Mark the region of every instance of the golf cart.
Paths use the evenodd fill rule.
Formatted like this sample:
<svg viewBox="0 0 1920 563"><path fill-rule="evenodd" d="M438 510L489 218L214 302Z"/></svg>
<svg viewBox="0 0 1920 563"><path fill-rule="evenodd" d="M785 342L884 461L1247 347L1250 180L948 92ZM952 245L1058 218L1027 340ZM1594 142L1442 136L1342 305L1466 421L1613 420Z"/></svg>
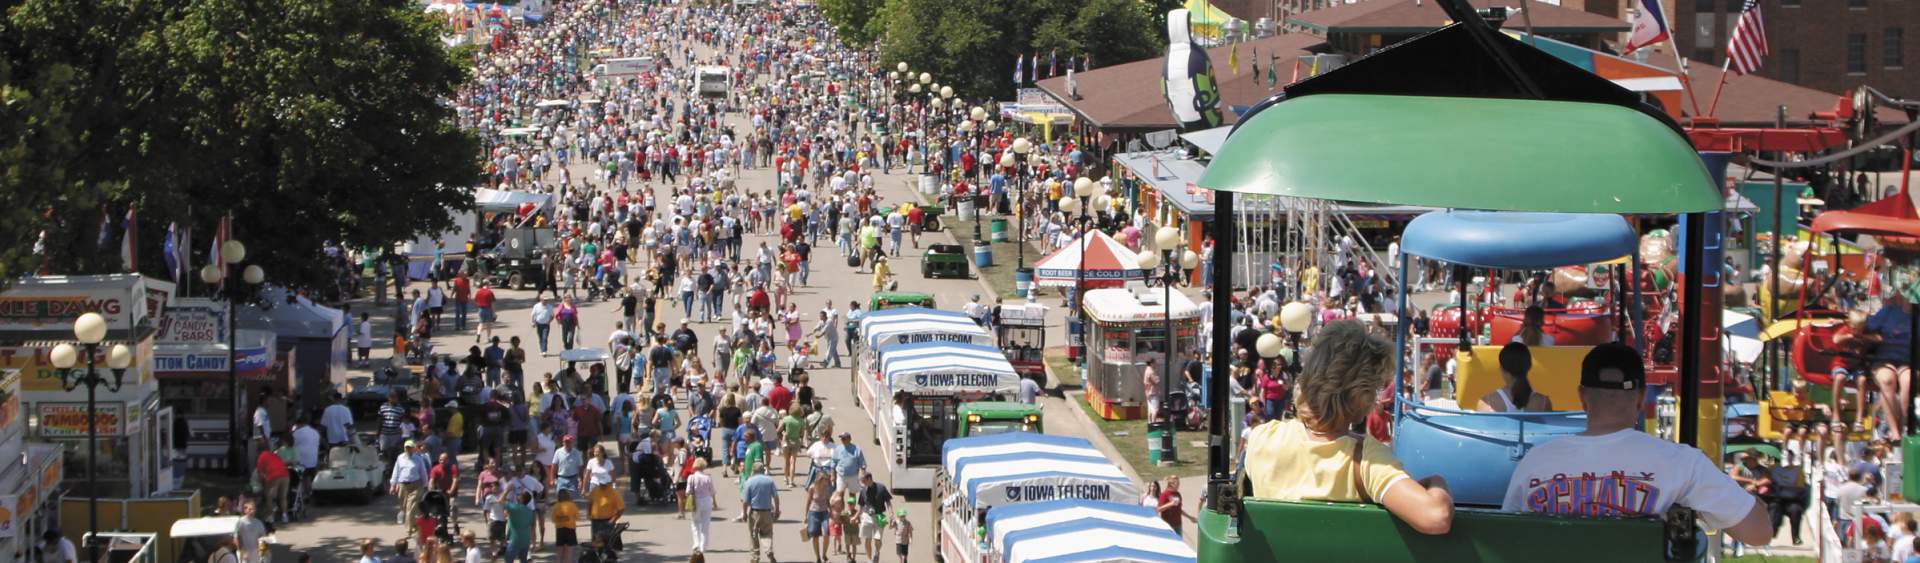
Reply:
<svg viewBox="0 0 1920 563"><path fill-rule="evenodd" d="M893 308L914 306L932 309L936 308L934 296L930 293L912 292L884 291L874 293L870 299L869 308L870 312Z"/></svg>
<svg viewBox="0 0 1920 563"><path fill-rule="evenodd" d="M478 252L475 261L475 272L480 279L494 286L519 290L527 288L543 274L543 258L556 242L556 230L549 227L515 227L502 230L500 242Z"/></svg>
<svg viewBox="0 0 1920 563"><path fill-rule="evenodd" d="M169 529L168 536L175 544L176 562L181 563L200 563L208 560L213 553L218 550L221 543L235 534L242 519L240 516L215 516L175 520ZM265 555L259 561L293 561L294 557L290 546L280 542L268 535L260 541L268 546ZM240 546L240 550L256 552L260 546Z"/></svg>
<svg viewBox="0 0 1920 563"><path fill-rule="evenodd" d="M970 270L964 248L959 245L951 244L933 244L925 251L921 265L921 273L924 278L957 278L964 279L970 277Z"/></svg>
<svg viewBox="0 0 1920 563"><path fill-rule="evenodd" d="M315 473L312 486L314 500L325 495L345 495L361 505L380 493L384 479L385 466L378 449L377 437L372 433L360 433L353 435L353 444L331 448L323 465Z"/></svg>

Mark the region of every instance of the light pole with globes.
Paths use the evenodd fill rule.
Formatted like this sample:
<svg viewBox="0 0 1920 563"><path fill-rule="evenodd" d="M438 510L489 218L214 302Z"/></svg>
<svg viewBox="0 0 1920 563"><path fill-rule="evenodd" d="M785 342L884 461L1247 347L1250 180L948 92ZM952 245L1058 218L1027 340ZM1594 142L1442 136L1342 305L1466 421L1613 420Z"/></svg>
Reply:
<svg viewBox="0 0 1920 563"><path fill-rule="evenodd" d="M1162 453L1161 465L1172 465L1177 459L1175 433L1178 427L1176 416L1168 403L1176 374L1175 363L1177 340L1172 321L1171 296L1187 271L1197 267L1200 256L1182 247L1179 230L1173 227L1160 227L1154 237L1154 243L1161 255L1155 256L1151 251L1140 253L1140 267L1148 272L1150 282L1158 272L1158 281L1165 293L1162 299L1164 308L1163 327L1166 337L1158 396L1163 428L1160 436Z"/></svg>
<svg viewBox="0 0 1920 563"><path fill-rule="evenodd" d="M1075 278L1072 322L1070 328L1070 335L1073 339L1070 345L1082 373L1086 370L1085 330L1084 319L1085 267L1087 249L1093 229L1090 213L1093 209L1104 208L1110 203L1104 193L1096 194L1096 182L1081 176L1074 181L1073 194L1064 196L1059 200L1058 207L1063 212L1071 214L1078 210L1076 223L1080 230L1078 241L1079 261Z"/></svg>
<svg viewBox="0 0 1920 563"><path fill-rule="evenodd" d="M1010 143L1011 155L1002 158L1002 164L1015 172L1018 179L1010 191L1013 196L1014 214L1018 223L1019 234L1018 256L1016 264L1016 270L1024 268L1024 258L1026 219L1024 212L1024 191L1028 178L1028 166L1029 154L1034 146L1026 137L1017 137Z"/></svg>
<svg viewBox="0 0 1920 563"><path fill-rule="evenodd" d="M264 280L264 271L259 265L248 265L242 271L242 279L246 284L222 284L227 275L227 268L236 266L245 259L247 252L244 244L237 240L227 240L220 249L219 259L225 266L209 263L200 270L200 277L208 286L220 288L217 298L226 302L226 329L228 356L228 391L230 395L228 470L230 475L242 475L246 464L244 456L246 440L241 431L241 424L243 398L240 392L237 379L236 320L236 302L243 298L248 287L260 285Z"/></svg>
<svg viewBox="0 0 1920 563"><path fill-rule="evenodd" d="M64 342L52 348L50 359L66 391L70 392L82 386L86 386L87 452L87 477L89 513L88 561L98 561L99 532L97 502L98 497L96 456L97 452L97 387L107 386L110 392L118 392L122 387L126 370L133 364L134 351L126 343L116 343L108 350L107 363L112 379L101 376L97 370L99 350L108 333L107 320L99 313L87 312L76 318L73 331L80 347ZM77 370L78 355L84 353L87 367Z"/></svg>

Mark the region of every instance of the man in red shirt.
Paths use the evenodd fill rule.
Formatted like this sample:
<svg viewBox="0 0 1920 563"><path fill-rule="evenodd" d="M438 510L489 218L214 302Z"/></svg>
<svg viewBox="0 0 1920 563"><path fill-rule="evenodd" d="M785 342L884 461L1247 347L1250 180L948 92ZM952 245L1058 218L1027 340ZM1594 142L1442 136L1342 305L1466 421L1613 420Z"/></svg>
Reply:
<svg viewBox="0 0 1920 563"><path fill-rule="evenodd" d="M777 375L771 377L773 384L766 397L767 404L777 412L786 412L790 407L794 397L792 391L782 384L782 378Z"/></svg>
<svg viewBox="0 0 1920 563"><path fill-rule="evenodd" d="M1183 532L1182 519L1192 519L1192 516L1185 513L1183 507L1183 498L1179 491L1179 480L1177 476L1168 475L1166 479L1160 495L1157 500L1158 504L1157 510L1160 516L1178 535Z"/></svg>
<svg viewBox="0 0 1920 563"><path fill-rule="evenodd" d="M919 236L923 230L924 214L922 207L918 206L914 206L908 212L907 221L915 248L919 248Z"/></svg>
<svg viewBox="0 0 1920 563"><path fill-rule="evenodd" d="M495 296L488 283L482 282L478 290L473 297L474 306L479 309L479 329L476 334L475 342L481 342L483 337L491 340L495 314L494 310Z"/></svg>
<svg viewBox="0 0 1920 563"><path fill-rule="evenodd" d="M469 302L471 295L471 282L464 271L457 274L452 283L453 295L456 312L455 330L465 330Z"/></svg>
<svg viewBox="0 0 1920 563"><path fill-rule="evenodd" d="M262 485L264 499L262 503L265 514L279 522L285 522L284 516L280 511L284 509L289 482L289 472L285 462L273 450L264 436L256 439L259 454L255 462L255 476Z"/></svg>

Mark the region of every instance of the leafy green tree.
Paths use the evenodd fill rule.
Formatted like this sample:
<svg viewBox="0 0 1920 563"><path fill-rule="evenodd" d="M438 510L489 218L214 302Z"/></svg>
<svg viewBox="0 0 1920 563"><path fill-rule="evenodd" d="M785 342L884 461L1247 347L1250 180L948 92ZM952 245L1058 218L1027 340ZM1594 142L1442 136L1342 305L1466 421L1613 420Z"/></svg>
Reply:
<svg viewBox="0 0 1920 563"><path fill-rule="evenodd" d="M826 19L834 25L839 37L848 45L859 46L871 45L881 35L884 18L881 14L887 4L886 0L818 0L817 5Z"/></svg>
<svg viewBox="0 0 1920 563"><path fill-rule="evenodd" d="M1039 55L1043 66L1049 53L1057 53L1061 72L1065 72L1068 58L1091 55L1098 64L1107 65L1138 60L1156 55L1163 47L1145 4L1132 0L887 0L886 9L880 12L882 66L888 66L906 60L915 73L930 72L940 84L953 86L963 98L1008 97L1014 89L1012 79L1016 56Z"/></svg>
<svg viewBox="0 0 1920 563"><path fill-rule="evenodd" d="M104 201L117 218L129 205L140 208L143 271L164 273L158 250L167 221L194 227L203 242L218 215L232 214L237 238L249 243L249 262L263 265L274 283L303 288L331 282L331 274L316 257L327 242L378 247L451 226L446 209L471 206L469 187L480 175L477 140L455 126L453 109L443 103L466 78L466 66L439 43L440 28L409 3L377 0L194 0L176 3L147 0L0 0L0 94L8 103L0 113L0 132L22 131L47 143L10 135L0 145L9 165L0 176L0 195L27 202L47 219L5 222L0 271L10 278L34 264L15 250L41 229L49 231L46 258L55 272L94 272L118 268L117 253L97 250L99 208Z"/></svg>

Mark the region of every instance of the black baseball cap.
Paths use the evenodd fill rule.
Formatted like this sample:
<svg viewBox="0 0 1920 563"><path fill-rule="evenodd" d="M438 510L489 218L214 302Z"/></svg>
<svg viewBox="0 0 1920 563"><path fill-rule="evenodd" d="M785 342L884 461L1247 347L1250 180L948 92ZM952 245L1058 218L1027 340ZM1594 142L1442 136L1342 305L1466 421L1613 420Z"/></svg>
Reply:
<svg viewBox="0 0 1920 563"><path fill-rule="evenodd" d="M1589 352L1583 361L1581 371L1581 386L1589 388L1619 390L1639 390L1645 387L1645 374L1643 360L1638 352L1630 346L1617 342L1609 342L1597 346Z"/></svg>

